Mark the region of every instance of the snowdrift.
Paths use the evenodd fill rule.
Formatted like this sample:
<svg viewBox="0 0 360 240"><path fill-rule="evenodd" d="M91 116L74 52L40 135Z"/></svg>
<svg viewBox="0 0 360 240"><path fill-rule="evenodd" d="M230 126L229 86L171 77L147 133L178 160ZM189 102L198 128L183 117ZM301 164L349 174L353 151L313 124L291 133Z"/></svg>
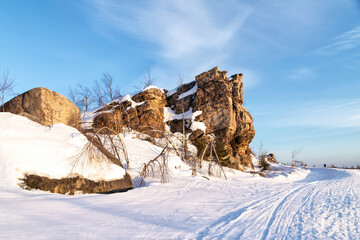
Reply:
<svg viewBox="0 0 360 240"><path fill-rule="evenodd" d="M120 179L124 178L125 170L109 161L91 159L86 156L78 157L83 148L89 141L79 131L74 128L61 124L56 124L49 126L44 126L20 116L9 113L0 113L0 185L7 188L16 186L22 181L18 180L22 178L27 174L31 174L45 177L58 179L72 177L80 177L95 181L106 181Z"/></svg>

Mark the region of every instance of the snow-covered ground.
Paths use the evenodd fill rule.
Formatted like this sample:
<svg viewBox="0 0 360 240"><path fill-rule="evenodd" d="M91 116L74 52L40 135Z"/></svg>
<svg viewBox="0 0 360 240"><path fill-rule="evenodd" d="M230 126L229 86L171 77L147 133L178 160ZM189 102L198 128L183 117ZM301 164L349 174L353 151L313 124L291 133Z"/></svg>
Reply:
<svg viewBox="0 0 360 240"><path fill-rule="evenodd" d="M309 170L298 168L294 169L280 164L272 164L272 170L265 178L247 173L225 169L228 180L212 177L205 179L200 172L196 177L191 176L190 167L173 154L169 157L170 183L161 184L155 179L148 180L147 186L121 193L104 195L94 194L69 196L38 191L26 191L13 184L7 173L13 166L7 159L7 149L2 148L0 152L1 159L0 194L0 239L360 239L360 199L360 170L350 170L310 168ZM160 153L161 149L148 142L135 138L133 134L128 134L123 137L130 157L130 173L135 177L140 170L142 163L150 160ZM21 135L19 144L24 144L26 139ZM16 137L12 135L12 145L16 145Z"/></svg>
<svg viewBox="0 0 360 240"><path fill-rule="evenodd" d="M0 185L10 187L17 187L19 182L18 179L24 177L24 174L35 174L51 178L61 178L73 176L81 176L93 180L110 180L123 178L125 173L124 169L103 158L101 162L80 154L89 141L79 131L74 128L61 124L55 124L51 126L43 126L24 117L8 113L0 113Z"/></svg>
<svg viewBox="0 0 360 240"><path fill-rule="evenodd" d="M0 235L2 239L161 239L360 239L360 227L359 223L360 205L359 197L360 193L360 172L355 170L312 169L308 177L300 181L275 181L265 178L241 176L230 180L216 179L207 180L200 177L179 178L170 183L135 189L127 192L108 195L85 195L69 196L17 189L0 188Z"/></svg>

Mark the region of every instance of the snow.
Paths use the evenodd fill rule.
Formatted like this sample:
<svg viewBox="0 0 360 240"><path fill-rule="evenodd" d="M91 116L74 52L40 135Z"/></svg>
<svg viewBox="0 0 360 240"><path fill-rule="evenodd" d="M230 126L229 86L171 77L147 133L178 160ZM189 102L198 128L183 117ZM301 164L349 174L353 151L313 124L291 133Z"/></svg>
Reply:
<svg viewBox="0 0 360 240"><path fill-rule="evenodd" d="M206 127L204 123L196 121L192 121L192 123L190 127L191 130L194 131L198 129L204 131L202 132L206 132Z"/></svg>
<svg viewBox="0 0 360 240"><path fill-rule="evenodd" d="M195 83L194 87L189 90L188 91L183 93L178 96L178 100L179 100L195 93L196 93L197 89L197 83ZM176 93L178 88L179 88L182 86L180 85L175 88L171 90L168 90L166 94L167 97L169 97Z"/></svg>
<svg viewBox="0 0 360 240"><path fill-rule="evenodd" d="M206 131L206 127L204 123L197 121L194 119L202 113L202 111L199 111L193 112L192 108L191 108L186 112L184 114L180 113L181 114L176 114L174 110L173 110L169 107L164 107L164 118L163 122L167 123L166 122L174 120L179 120L184 118L185 119L190 119L192 123L190 127L190 129L194 131L197 129L199 129L203 131L204 132Z"/></svg>
<svg viewBox="0 0 360 240"><path fill-rule="evenodd" d="M150 85L152 86L149 86L142 90L143 91L145 91L151 89L158 89L162 91L163 93L164 91L165 90L161 88L161 89L156 86Z"/></svg>
<svg viewBox="0 0 360 240"><path fill-rule="evenodd" d="M56 154L64 154L71 147L83 145L83 139L78 136L76 130L63 125L55 126L49 132L56 131L57 141L53 140L46 127L38 125L20 117L9 114L0 114L0 132L2 141L0 145L0 231L2 239L173 239L360 239L360 184L360 170L352 170L309 168L294 168L284 165L271 163L271 170L266 172L266 178L230 169L224 168L228 179L206 176L208 162L204 162L204 166L196 176L191 176L191 167L172 154L169 155L170 183L160 184L157 178L148 179L146 186L122 193L104 195L94 194L69 196L37 191L26 191L8 181L10 171L17 172L20 165L15 166L11 161L20 162L14 156L21 153L14 153L12 149L21 147L25 152L28 145L44 144L45 139L56 142L61 151L57 151L50 145L46 145L54 151L47 159L57 158ZM136 132L122 134L129 153L131 175L136 177L143 163L149 161L159 154L162 149L136 137ZM22 155L27 158L20 163L25 164L27 160L35 158L32 154L39 155L39 151ZM25 134L13 129L13 125L19 127L18 123L23 124L20 128ZM67 139L67 145L60 139Z"/></svg>
<svg viewBox="0 0 360 240"><path fill-rule="evenodd" d="M196 93L197 89L197 83L196 83L193 88L192 88L186 92L183 93L179 95L178 100L179 100L195 93Z"/></svg>
<svg viewBox="0 0 360 240"><path fill-rule="evenodd" d="M141 105L145 103L145 101L137 103L138 102L133 101L131 95L127 95L123 97L121 101L122 102L130 101L129 102L131 103L131 107L130 105L126 110L127 111L132 108L134 108Z"/></svg>
<svg viewBox="0 0 360 240"><path fill-rule="evenodd" d="M176 114L174 110L173 110L169 107L164 107L164 118L163 122L166 122L174 120L179 120L184 118L185 119L191 119L193 115L192 108L191 108L186 112L184 114L180 113L181 114Z"/></svg>
<svg viewBox="0 0 360 240"><path fill-rule="evenodd" d="M62 124L55 124L51 126L44 126L20 116L9 113L0 113L0 176L1 174L0 183L3 186L15 186L19 183L18 179L24 177L24 174L35 174L52 178L61 178L78 175L93 180L106 180L119 179L123 177L125 173L124 169L106 160L98 161L91 159L86 156L79 158L77 156L89 141L76 129Z"/></svg>
<svg viewBox="0 0 360 240"><path fill-rule="evenodd" d="M167 91L166 96L169 97L176 93L177 92L177 88Z"/></svg>
<svg viewBox="0 0 360 240"><path fill-rule="evenodd" d="M91 129L92 127L93 121L95 117L100 113L96 112L97 110L90 112L83 112L81 115L82 122L81 123L81 127L84 129ZM102 114L104 112L103 110ZM110 112L109 110L108 112Z"/></svg>

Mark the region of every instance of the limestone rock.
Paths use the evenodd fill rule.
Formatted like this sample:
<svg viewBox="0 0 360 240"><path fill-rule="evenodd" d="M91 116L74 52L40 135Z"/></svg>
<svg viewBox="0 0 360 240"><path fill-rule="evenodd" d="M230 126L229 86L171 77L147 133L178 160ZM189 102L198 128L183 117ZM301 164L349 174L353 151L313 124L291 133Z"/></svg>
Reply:
<svg viewBox="0 0 360 240"><path fill-rule="evenodd" d="M80 111L78 107L72 102L64 96L46 88L34 88L12 99L0 107L0 111L5 112L9 112L27 117L31 120L35 121L43 125L47 126L56 123L63 123L70 126L74 127L78 127L81 122L80 115Z"/></svg>

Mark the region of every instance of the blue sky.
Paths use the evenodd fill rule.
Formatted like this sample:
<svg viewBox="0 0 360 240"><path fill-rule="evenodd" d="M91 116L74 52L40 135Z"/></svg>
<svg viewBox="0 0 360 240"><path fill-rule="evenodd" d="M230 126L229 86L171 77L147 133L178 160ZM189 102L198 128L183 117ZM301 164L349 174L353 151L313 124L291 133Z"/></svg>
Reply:
<svg viewBox="0 0 360 240"><path fill-rule="evenodd" d="M276 153L280 161L289 162L291 151L299 151L298 159L311 164L360 165L360 1L341 0L267 1L263 0L249 1L217 1L211 0L175 1L126 1L104 0L73 1L69 0L36 0L32 1L6 0L0 2L0 70L8 69L16 82L15 91L20 93L35 87L43 86L67 96L69 86L75 86L77 82L90 86L105 72L110 73L124 94L132 92L149 68L157 86L172 89L177 85L177 77L180 72L186 82L192 81L194 76L215 66L228 71L228 75L240 72L244 74L245 96L245 107L254 115L256 134L252 147L256 150L262 141L265 150Z"/></svg>

